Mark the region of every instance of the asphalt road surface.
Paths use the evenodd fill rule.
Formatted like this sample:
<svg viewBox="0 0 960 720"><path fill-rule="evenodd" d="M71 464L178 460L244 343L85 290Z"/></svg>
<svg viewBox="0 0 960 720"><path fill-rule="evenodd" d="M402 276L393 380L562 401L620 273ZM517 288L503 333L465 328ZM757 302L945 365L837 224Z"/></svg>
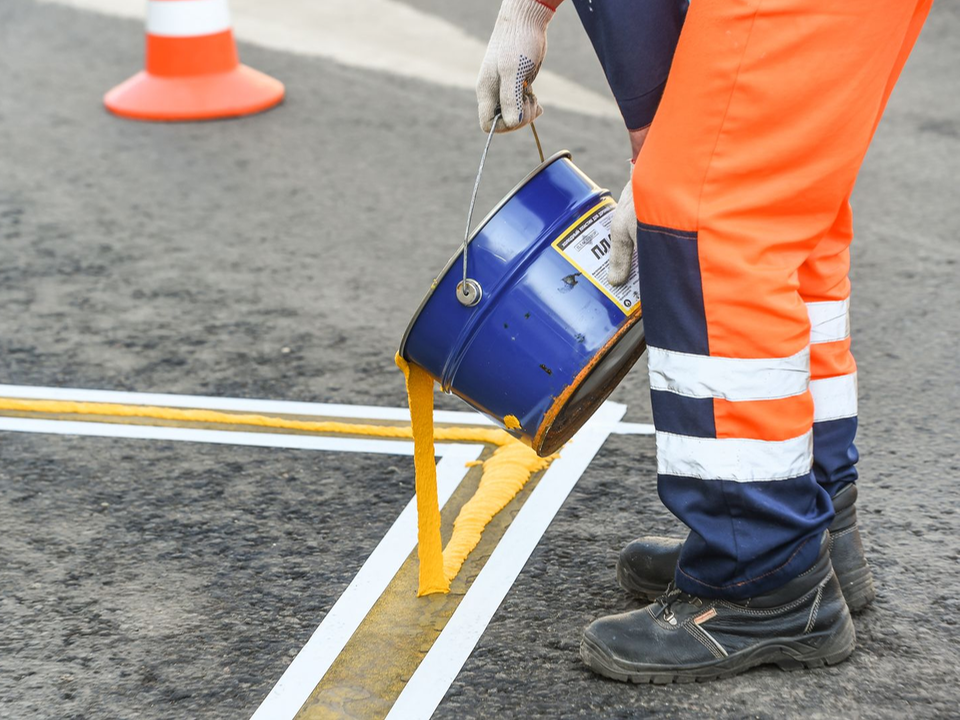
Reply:
<svg viewBox="0 0 960 720"><path fill-rule="evenodd" d="M403 329L431 278L457 248L481 145L472 93L248 45L241 46L242 60L285 81L288 98L277 110L238 121L169 126L121 121L102 110L101 94L138 68L143 48L140 23L29 0L0 2L0 383L401 406L406 399L392 357ZM842 666L797 674L762 668L729 681L692 686L638 687L599 680L583 667L577 653L580 628L596 616L636 605L615 584L613 569L619 547L637 535L680 531L656 498L654 446L650 437L612 437L575 488L437 711L437 718L547 717L958 717L960 697L960 519L957 513L960 427L960 181L960 5L944 0L936 4L867 159L856 191L852 322L860 375L861 521L880 593L874 606L856 618L859 650ZM0 435L0 718L241 718L252 713L413 493L412 461L361 455L6 433ZM619 123L550 109L538 126L548 152L566 146L584 172L617 192L625 180L628 145ZM550 69L599 92L603 81L571 7L564 7L551 31ZM496 138L479 205L488 207L535 163L533 144L526 135ZM496 3L409 2L484 39L496 13ZM634 423L651 418L642 363L614 394ZM454 398L441 398L440 408L464 409Z"/></svg>

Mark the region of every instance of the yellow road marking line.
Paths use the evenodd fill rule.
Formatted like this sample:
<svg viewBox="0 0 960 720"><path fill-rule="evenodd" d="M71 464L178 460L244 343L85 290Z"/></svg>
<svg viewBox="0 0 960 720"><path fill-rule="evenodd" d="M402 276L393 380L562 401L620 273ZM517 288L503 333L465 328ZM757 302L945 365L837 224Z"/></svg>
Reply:
<svg viewBox="0 0 960 720"><path fill-rule="evenodd" d="M467 564L467 569L453 582L454 594L416 598L416 548L417 534L416 499L411 499L361 566L347 587L329 610L302 648L267 695L254 715L255 720L288 720L294 717L312 695L315 688L335 662L346 663L343 650L392 583L395 591L391 602L402 604L407 614L443 601L456 599L457 588L472 577L472 562L483 556L485 540ZM467 464L492 448L480 445L452 444L437 466L439 504L444 508L445 530L459 506L454 494L472 493L478 471L473 470L473 479L461 489L468 472ZM419 629L405 625L405 631L409 633L407 642L399 644L405 655L389 655L398 666L406 668L403 678L410 677L408 663L403 659L408 654L421 658L422 644L430 640ZM396 586L395 577L406 563L408 583ZM363 688L365 681L362 672L357 678L345 681L348 686ZM374 643L370 650L378 657L386 657L385 653L376 654L380 644ZM378 693L382 695L384 685L390 678L381 678ZM438 622L427 630L439 632L443 624ZM308 617L301 619L308 624L318 618ZM341 697L351 694L345 690L339 693Z"/></svg>
<svg viewBox="0 0 960 720"><path fill-rule="evenodd" d="M568 496L625 412L625 405L609 402L604 404L537 481L480 572L441 633L406 684L387 716L387 720L426 720L431 717L473 650L490 621Z"/></svg>
<svg viewBox="0 0 960 720"><path fill-rule="evenodd" d="M61 415L80 415L167 420L180 422L245 426L293 430L322 434L346 434L394 438L413 439L411 426L395 426L327 421L309 421L261 415L210 410L136 405L129 404L28 399L0 397L0 410ZM501 446L516 441L504 431L495 428L473 427L438 427L435 433L436 440L485 443Z"/></svg>
<svg viewBox="0 0 960 720"><path fill-rule="evenodd" d="M487 527L479 544L464 563L462 572L450 583L450 592L415 598L418 585L418 563L416 553L411 552L333 663L317 684L297 714L298 720L320 720L326 718L381 718L385 716L462 601L472 582L482 569L539 479L535 477ZM442 512L441 531L446 538L453 531L453 519L478 488L480 471L472 470L453 493ZM492 448L487 447L484 455L488 457Z"/></svg>

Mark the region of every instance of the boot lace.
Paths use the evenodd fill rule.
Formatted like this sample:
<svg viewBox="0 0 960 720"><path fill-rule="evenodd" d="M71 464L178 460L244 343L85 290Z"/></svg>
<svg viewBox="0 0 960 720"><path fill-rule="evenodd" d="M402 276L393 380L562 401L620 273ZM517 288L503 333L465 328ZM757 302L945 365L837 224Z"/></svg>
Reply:
<svg viewBox="0 0 960 720"><path fill-rule="evenodd" d="M702 599L694 595L685 592L676 587L675 583L671 582L663 594L658 597L655 602L660 607L654 612L659 614L660 618L671 625L676 625L677 621L674 606L680 603L685 604L690 604L696 607L701 607L703 603Z"/></svg>

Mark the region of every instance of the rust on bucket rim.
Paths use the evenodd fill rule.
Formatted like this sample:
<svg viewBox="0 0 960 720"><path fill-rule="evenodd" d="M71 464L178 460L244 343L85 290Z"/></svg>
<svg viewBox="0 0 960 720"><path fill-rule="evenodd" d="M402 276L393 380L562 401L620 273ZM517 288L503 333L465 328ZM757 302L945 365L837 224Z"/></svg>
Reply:
<svg viewBox="0 0 960 720"><path fill-rule="evenodd" d="M642 320L642 305L638 310L628 315L624 323L613 336L590 360L577 375L572 383L566 387L556 399L544 416L533 439L532 447L542 458L543 454L543 446L546 436L574 393L583 383L596 367L619 342L636 323ZM619 384L619 381L609 383L608 387L602 390L603 395L601 403L608 397ZM551 447L546 454L551 455L557 451L560 447ZM582 424L571 433L571 437L581 428ZM571 438L565 438L561 446Z"/></svg>

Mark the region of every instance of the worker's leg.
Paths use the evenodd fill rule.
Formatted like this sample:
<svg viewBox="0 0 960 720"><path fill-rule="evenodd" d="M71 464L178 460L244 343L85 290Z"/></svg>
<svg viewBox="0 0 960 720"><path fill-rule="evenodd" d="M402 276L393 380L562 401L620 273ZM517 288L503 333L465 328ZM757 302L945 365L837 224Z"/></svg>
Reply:
<svg viewBox="0 0 960 720"><path fill-rule="evenodd" d="M833 514L829 499L812 475L813 400L808 390L810 322L799 288L798 271L834 224L862 161L910 23L915 3L817 0L701 0L691 5L662 102L634 173L635 201L640 222L638 243L658 448L660 494L667 506L691 528L676 574L680 589L703 596L743 598L776 588L812 565L818 553L817 540Z"/></svg>
<svg viewBox="0 0 960 720"><path fill-rule="evenodd" d="M856 364L850 351L849 322L850 284L848 278L850 262L849 246L853 236L852 214L849 201L844 201L830 229L798 271L800 294L807 306L811 322L811 392L814 403L813 448L813 472L818 482L833 497L846 490L835 502L837 515L832 526L831 558L847 603L852 611L868 605L874 595L872 579L865 558L857 526L855 506L856 492L848 486L857 479L856 463L858 455L854 442L857 429L857 385ZM641 597L653 598L663 593L674 576L678 558L682 550L682 540L647 536L629 543L621 552L617 567L618 580L625 590ZM933 0L919 2L884 93L885 104L914 45Z"/></svg>
<svg viewBox="0 0 960 720"><path fill-rule="evenodd" d="M845 200L831 228L799 270L799 290L808 308L811 324L811 392L815 405L813 430L814 448L814 475L832 497L857 479L856 463L859 457L854 441L857 430L857 379L856 364L850 350L850 283L848 277L850 262L849 247L853 237L852 211L849 200ZM923 0L917 4L899 53L886 84L880 109L874 121L874 131L879 123L884 107L915 44L933 0Z"/></svg>

